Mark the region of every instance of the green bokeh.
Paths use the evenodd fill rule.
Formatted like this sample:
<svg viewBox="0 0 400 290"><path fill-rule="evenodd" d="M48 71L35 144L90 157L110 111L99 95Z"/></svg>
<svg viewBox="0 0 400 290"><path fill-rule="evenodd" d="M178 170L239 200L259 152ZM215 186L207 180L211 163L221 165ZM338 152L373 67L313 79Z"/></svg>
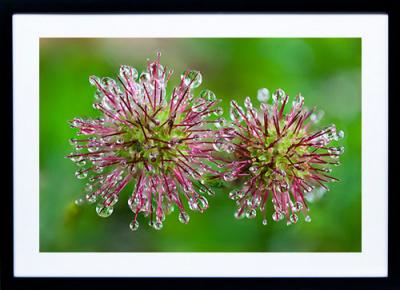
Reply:
<svg viewBox="0 0 400 290"><path fill-rule="evenodd" d="M361 250L361 40L356 38L274 39L41 39L40 44L40 250L45 252L62 251L98 252L103 251L148 251L269 252L356 252ZM345 138L341 141L347 150L341 159L342 166L334 168L333 174L342 181L330 185L331 190L321 199L309 205L312 223L305 223L302 218L296 225L286 226L285 222L274 223L270 217L268 226L263 226L259 216L254 220L234 220L235 203L228 199L225 190L221 190L214 198L209 197L210 208L203 214L190 212L191 219L187 226L178 222L177 211L168 216L161 231L150 228L144 218L138 218L141 225L138 231L131 232L128 226L132 218L127 202L128 191L123 192L113 214L106 219L97 216L94 205L75 206L74 200L82 195L85 181L74 178L75 165L63 157L73 150L68 141L76 132L68 126L67 121L79 116L98 116L92 105L95 88L89 85L88 76L92 75L116 77L121 64L132 65L140 71L146 66L146 58L154 58L156 51L162 51L162 63L175 70L169 88L178 82L180 75L187 67L201 71L203 76L202 88L212 89L222 99L226 118L230 99L242 102L246 96L256 97L257 89L265 87L271 91L282 87L291 97L300 92L305 96L305 105L309 107L315 106L325 111L325 116L320 125L324 126L333 123L345 132Z"/></svg>

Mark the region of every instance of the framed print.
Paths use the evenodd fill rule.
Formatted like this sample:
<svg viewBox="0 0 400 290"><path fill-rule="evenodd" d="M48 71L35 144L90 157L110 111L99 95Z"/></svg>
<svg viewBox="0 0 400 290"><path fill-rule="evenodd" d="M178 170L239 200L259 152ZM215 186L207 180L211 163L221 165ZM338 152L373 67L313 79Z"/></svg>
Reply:
<svg viewBox="0 0 400 290"><path fill-rule="evenodd" d="M336 289L345 285L350 289L394 289L399 286L393 233L397 218L388 204L395 203L394 191L389 189L389 27L390 14L386 8L372 13L283 13L235 11L231 13L184 11L165 13L149 10L125 14L84 14L23 13L10 7L7 16L12 44L8 52L9 83L10 127L12 186L6 197L10 205L3 213L7 238L2 249L2 279L5 289L41 288L65 285L79 289L140 286L151 289L168 286L184 289L190 284L228 288L264 287L268 289Z"/></svg>

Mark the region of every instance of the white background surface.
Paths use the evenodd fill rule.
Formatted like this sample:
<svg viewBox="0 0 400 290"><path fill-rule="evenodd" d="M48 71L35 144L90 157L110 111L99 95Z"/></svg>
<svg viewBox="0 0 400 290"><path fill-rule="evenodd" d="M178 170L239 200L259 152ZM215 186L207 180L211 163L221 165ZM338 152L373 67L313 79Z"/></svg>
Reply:
<svg viewBox="0 0 400 290"><path fill-rule="evenodd" d="M386 15L245 15L130 15L118 16L14 15L13 20L13 33L14 147L14 272L15 276L163 276L217 276L280 277L284 276L301 277L306 276L321 277L350 276L387 276L387 220L388 116L388 19ZM362 253L39 253L39 41L40 37L362 37Z"/></svg>

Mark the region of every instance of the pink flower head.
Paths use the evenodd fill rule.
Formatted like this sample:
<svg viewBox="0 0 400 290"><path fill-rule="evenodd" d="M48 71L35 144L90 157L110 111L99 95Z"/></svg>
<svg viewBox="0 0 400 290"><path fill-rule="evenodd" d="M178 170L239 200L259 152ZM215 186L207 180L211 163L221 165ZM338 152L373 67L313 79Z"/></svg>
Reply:
<svg viewBox="0 0 400 290"><path fill-rule="evenodd" d="M317 130L313 129L315 123L322 117L322 113L316 113L303 107L304 99L300 94L296 96L290 108L289 97L283 90L279 89L272 95L272 104L268 104L269 93L267 89L261 89L258 93L258 99L262 102L259 110L254 108L250 98L246 98L244 104L245 110L235 101L231 101L231 112L232 125L231 138L227 143L234 147L234 160L227 165L228 170L220 175L227 181L231 181L241 177L246 180L240 189L236 189L230 193L230 198L236 201L238 208L235 214L235 218L255 218L257 208L263 213L263 224L267 225L267 204L270 199L273 205L272 220L277 221L287 219L287 225L298 222L298 213L302 212L307 222L311 221L306 200L327 190L326 183L338 180L328 174L332 171L330 165L339 165L338 157L344 152L344 147L333 147L330 143L344 136L343 131L337 131L335 125L331 125L325 128Z"/></svg>
<svg viewBox="0 0 400 290"><path fill-rule="evenodd" d="M160 53L157 59L147 64L147 69L138 76L138 72L135 68L123 65L117 78L118 82L110 78L99 78L92 75L89 79L90 83L96 87L96 101L93 106L103 115L97 119L74 118L70 125L78 130L79 139L70 140L77 151L66 156L82 168L75 173L79 179L88 178L86 197L77 200L78 205L86 200L90 203L98 202L96 210L101 217L108 217L113 211L113 206L117 203L121 191L131 183L133 188L128 200L129 207L133 213L133 220L129 227L135 231L139 225L137 219L139 212L150 218L149 224L156 229L161 229L166 215L173 211L175 207L179 210L179 220L183 223L188 223L189 218L184 205L187 200L190 209L202 212L209 206L205 195L214 195L213 191L203 183L207 175L216 173L210 165L216 161L212 155L221 122L218 117L223 113L213 92L206 90L201 91L198 97L194 96L193 90L201 85L202 77L198 71L187 71L182 75L179 85L173 89L168 98L166 90L168 81L172 74L172 70L168 70L160 64Z"/></svg>

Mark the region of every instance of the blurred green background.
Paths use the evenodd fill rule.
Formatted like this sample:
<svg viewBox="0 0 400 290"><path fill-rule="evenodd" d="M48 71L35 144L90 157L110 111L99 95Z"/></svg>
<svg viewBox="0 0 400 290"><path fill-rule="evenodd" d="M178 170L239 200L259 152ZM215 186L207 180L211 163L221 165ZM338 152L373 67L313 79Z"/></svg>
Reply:
<svg viewBox="0 0 400 290"><path fill-rule="evenodd" d="M146 251L271 252L361 252L361 40L357 38L271 39L64 39L40 39L40 251L79 251L88 252L111 251ZM347 149L341 159L342 165L334 168L333 174L342 181L330 185L331 190L321 199L309 205L312 223L305 223L303 218L295 225L287 226L284 221L275 224L270 217L268 226L261 225L261 215L254 220L236 220L233 216L235 205L223 192L209 199L210 207L204 214L189 212L191 218L188 226L178 222L177 211L168 216L161 231L157 231L149 227L145 218L139 217L140 227L135 233L129 230L132 214L127 205L127 192L123 192L113 214L107 220L97 216L94 205L75 206L74 200L82 195L85 182L74 177L75 165L63 157L71 152L72 148L68 141L76 133L66 122L77 116L99 116L92 106L95 90L88 82L89 75L117 77L120 64L132 65L141 71L145 68L147 58L155 58L157 50L162 53L161 63L175 70L169 89L179 81L180 75L186 68L200 70L203 76L203 82L198 91L204 88L212 89L221 100L228 120L228 102L232 99L242 102L247 95L256 99L257 89L265 87L271 91L282 87L291 97L300 91L305 97L305 105L325 110L325 116L319 125L324 126L334 123L346 133L341 143Z"/></svg>

